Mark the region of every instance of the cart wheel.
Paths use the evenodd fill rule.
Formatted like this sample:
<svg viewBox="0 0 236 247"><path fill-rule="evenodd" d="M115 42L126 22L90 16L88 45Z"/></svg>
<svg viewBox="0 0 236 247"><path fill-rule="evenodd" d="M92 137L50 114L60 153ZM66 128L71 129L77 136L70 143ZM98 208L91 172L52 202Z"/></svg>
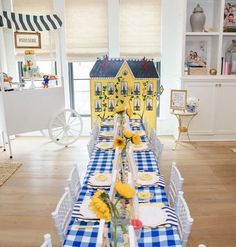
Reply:
<svg viewBox="0 0 236 247"><path fill-rule="evenodd" d="M54 142L59 145L66 146L67 146L77 141L81 134L83 126L82 124L82 120L80 116L75 110L70 109L66 109L61 111L52 118L49 124L49 130L48 128L49 136L52 140Z"/></svg>

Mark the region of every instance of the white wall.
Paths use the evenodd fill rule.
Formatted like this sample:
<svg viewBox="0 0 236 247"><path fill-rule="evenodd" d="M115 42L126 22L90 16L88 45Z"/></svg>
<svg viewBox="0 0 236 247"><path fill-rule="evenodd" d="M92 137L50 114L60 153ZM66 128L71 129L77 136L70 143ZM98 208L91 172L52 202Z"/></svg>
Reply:
<svg viewBox="0 0 236 247"><path fill-rule="evenodd" d="M164 92L161 97L161 102L160 117L158 120L158 134L163 135L168 135L172 134L176 135L177 131L177 121L174 116L170 114L170 89L179 89L181 85L180 79L181 73L182 54L183 38L183 34L184 28L183 24L184 12L184 0L162 0L162 18L161 20L162 24L161 31L162 29L161 46L161 83L164 88Z"/></svg>

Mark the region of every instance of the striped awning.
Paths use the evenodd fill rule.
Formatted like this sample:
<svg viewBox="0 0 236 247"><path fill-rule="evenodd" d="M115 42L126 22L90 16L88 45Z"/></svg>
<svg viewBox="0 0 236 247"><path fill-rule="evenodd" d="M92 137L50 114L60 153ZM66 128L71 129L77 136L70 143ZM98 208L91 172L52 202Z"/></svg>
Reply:
<svg viewBox="0 0 236 247"><path fill-rule="evenodd" d="M0 27L17 30L26 31L31 31L36 32L43 31L47 31L59 29L62 25L62 21L60 19L56 14L50 15L42 15L38 16L25 14L16 13L12 12L11 12L4 11L0 12Z"/></svg>

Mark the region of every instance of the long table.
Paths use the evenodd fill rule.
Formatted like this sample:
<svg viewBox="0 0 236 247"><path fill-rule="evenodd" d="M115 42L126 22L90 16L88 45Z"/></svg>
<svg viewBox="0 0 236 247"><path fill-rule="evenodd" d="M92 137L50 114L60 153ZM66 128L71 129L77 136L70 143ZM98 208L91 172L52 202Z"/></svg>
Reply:
<svg viewBox="0 0 236 247"><path fill-rule="evenodd" d="M92 222L78 221L72 217L68 227L67 236L63 245L67 247L72 246L91 247L95 247L98 233L98 226L99 222ZM91 188L88 184L89 177L95 172L112 172L112 161L114 158L114 150L108 150L106 151L94 148L90 161L87 168L87 172L85 176L83 185L80 193L77 202L82 202L85 197L90 197L95 193L97 189ZM141 235L141 237L138 242L139 247L148 247L155 246L166 247L170 246L181 247L181 241L176 227L172 226L173 227L153 228L143 228ZM153 151L144 151L140 152L134 152L134 156L139 171L157 172L159 174L161 173L154 155ZM155 186L146 188L145 186L145 192L149 189L153 196L150 202L161 202L168 206L168 201L164 187ZM136 126L132 127L132 130L145 130L143 125L140 121L140 126ZM102 126L100 130L112 130L112 126ZM114 141L111 139L100 139L98 136L97 142L104 141ZM142 139L143 142L148 141L148 139L145 135ZM138 187L135 191L141 191L144 187ZM135 122L139 122L137 119ZM110 225L108 222L108 228Z"/></svg>

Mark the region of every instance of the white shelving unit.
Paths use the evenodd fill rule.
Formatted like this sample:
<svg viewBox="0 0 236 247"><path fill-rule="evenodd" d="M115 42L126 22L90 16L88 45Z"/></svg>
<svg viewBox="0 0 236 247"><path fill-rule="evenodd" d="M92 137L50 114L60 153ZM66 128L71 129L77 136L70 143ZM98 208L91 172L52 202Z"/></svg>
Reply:
<svg viewBox="0 0 236 247"><path fill-rule="evenodd" d="M188 97L195 97L199 98L199 113L192 123L190 133L192 139L197 140L236 140L236 111L235 107L236 103L236 75L223 75L223 64L222 60L224 60L226 51L234 39L236 39L236 32L224 32L223 29L225 0L185 0L185 14L186 12L184 27L183 48L182 75L181 80L182 84L182 88L188 90ZM187 52L192 45L197 44L205 44L206 50L207 69L208 73L201 75L192 75L186 74L186 58ZM210 30L207 32L192 32L190 22L190 17L197 4L200 4L204 11L206 18L205 29ZM217 69L217 75L209 75L209 69Z"/></svg>

